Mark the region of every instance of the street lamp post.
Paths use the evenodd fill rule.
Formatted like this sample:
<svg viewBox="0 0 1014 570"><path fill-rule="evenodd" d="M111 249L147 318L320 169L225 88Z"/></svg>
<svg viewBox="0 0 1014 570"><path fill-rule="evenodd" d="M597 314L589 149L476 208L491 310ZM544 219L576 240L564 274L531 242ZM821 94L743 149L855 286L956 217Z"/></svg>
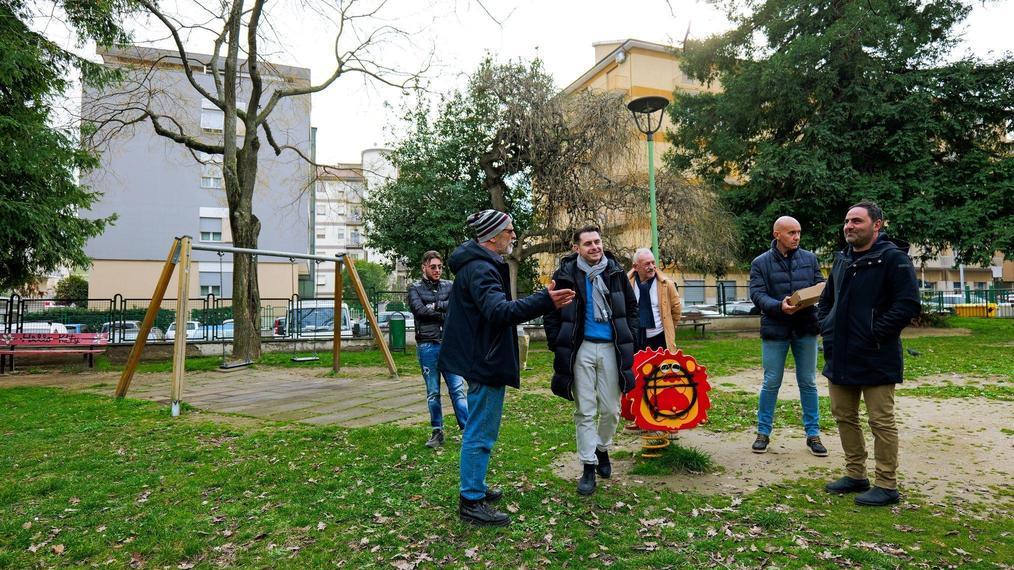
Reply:
<svg viewBox="0 0 1014 570"><path fill-rule="evenodd" d="M647 96L632 100L627 105L633 116L637 128L646 135L648 147L650 210L650 219L652 238L652 251L657 263L661 263L659 252L657 220L657 213L654 168L654 145L653 136L660 128L664 111L670 102L665 97L657 96Z"/></svg>

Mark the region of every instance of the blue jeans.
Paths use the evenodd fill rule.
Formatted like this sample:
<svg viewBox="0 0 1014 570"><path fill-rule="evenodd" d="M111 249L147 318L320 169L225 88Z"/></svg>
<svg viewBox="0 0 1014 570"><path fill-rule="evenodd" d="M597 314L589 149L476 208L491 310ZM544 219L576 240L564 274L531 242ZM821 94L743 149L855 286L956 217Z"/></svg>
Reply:
<svg viewBox="0 0 1014 570"><path fill-rule="evenodd" d="M506 386L490 386L468 381L468 406L471 416L465 427L462 437L460 463L460 495L466 499L474 501L484 499L487 489L486 478L491 452L497 440L502 416Z"/></svg>
<svg viewBox="0 0 1014 570"><path fill-rule="evenodd" d="M464 381L461 376L439 371L437 367L441 344L428 342L417 345L417 353L426 387L428 407L431 419L431 428L436 429L443 429L443 418L440 393L440 376L443 375L452 403L459 428L463 429L468 419L468 407L464 390Z"/></svg>
<svg viewBox="0 0 1014 570"><path fill-rule="evenodd" d="M786 357L790 347L795 361L796 376L803 413L803 421L806 437L819 436L819 412L816 380L817 340L816 336L805 336L788 340L762 340L762 362L764 371L763 384L760 392L757 419L757 433L769 436L772 430L776 403L784 372Z"/></svg>

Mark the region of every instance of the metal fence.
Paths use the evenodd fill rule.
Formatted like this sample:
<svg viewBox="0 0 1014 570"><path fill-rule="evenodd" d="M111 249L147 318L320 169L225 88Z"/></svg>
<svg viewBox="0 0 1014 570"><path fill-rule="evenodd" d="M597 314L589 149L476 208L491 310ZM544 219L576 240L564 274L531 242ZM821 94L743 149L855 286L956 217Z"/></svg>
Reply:
<svg viewBox="0 0 1014 570"><path fill-rule="evenodd" d="M0 298L0 332L95 332L106 333L112 343L133 343L150 302L144 298L127 298L117 295L110 299L64 300L58 299L24 298L16 294L6 298ZM291 298L262 298L260 304L259 327L263 338L283 340L325 339L333 337L335 319L334 300L330 298L304 298L294 294ZM924 311L975 317L1014 318L1014 289L967 289L951 291L922 291L921 296ZM680 289L684 312L697 312L714 317L759 314L749 298L748 287L729 282L706 286L687 282ZM188 340L196 342L229 342L234 335L232 298L208 297L188 299L187 308L189 319L184 327ZM411 320L406 291L369 291L368 295L374 312L385 330L387 321L397 313ZM373 334L366 322L364 309L357 298L343 299L340 324L343 338L364 337ZM175 321L176 299L169 298L160 304L148 342L172 342L178 332ZM531 324L541 324L540 318Z"/></svg>
<svg viewBox="0 0 1014 570"><path fill-rule="evenodd" d="M112 344L134 343L151 300L146 298L127 298L117 295L110 299L94 299L80 300L23 298L16 294L6 298L0 298L0 333L96 332L106 334ZM192 342L230 342L234 335L233 308L232 299L209 296L202 298L191 298L187 303L188 321L180 328L176 322L176 299L168 298L161 301L148 337L148 343L171 343L177 334L184 334ZM330 298L304 298L294 295L290 298L262 298L260 304L259 327L262 338L298 340L333 337L335 317L334 300ZM351 307L343 306L340 326L344 337L352 337Z"/></svg>

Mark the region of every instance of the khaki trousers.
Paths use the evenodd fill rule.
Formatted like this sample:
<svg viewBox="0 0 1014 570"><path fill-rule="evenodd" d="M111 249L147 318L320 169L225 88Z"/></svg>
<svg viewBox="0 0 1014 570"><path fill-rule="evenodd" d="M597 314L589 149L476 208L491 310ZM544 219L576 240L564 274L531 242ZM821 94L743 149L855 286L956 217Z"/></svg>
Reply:
<svg viewBox="0 0 1014 570"><path fill-rule="evenodd" d="M576 405L574 417L575 421L578 456L582 464L597 464L598 460L595 451L608 451L615 435L619 417L620 391L618 370L615 349L613 343L593 343L585 340L579 348L575 360L573 393Z"/></svg>
<svg viewBox="0 0 1014 570"><path fill-rule="evenodd" d="M859 416L860 397L865 402L869 423L874 439L875 475L875 486L893 490L897 488L896 473L898 462L898 432L895 420L894 408L895 384L868 386L838 385L829 382L829 389L832 414L837 423L840 438L846 461L846 475L854 479L867 479L866 461L868 457Z"/></svg>

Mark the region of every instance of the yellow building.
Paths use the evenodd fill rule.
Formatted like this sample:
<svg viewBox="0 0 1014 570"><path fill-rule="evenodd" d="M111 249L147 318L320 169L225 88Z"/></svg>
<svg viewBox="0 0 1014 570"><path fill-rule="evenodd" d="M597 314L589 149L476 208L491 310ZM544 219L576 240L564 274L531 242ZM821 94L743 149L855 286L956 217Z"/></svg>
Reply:
<svg viewBox="0 0 1014 570"><path fill-rule="evenodd" d="M563 90L563 94L568 95L587 90L621 91L630 99L646 96L661 96L671 101L674 93L698 93L718 90L716 86L707 86L689 78L681 69L677 48L670 46L633 39L599 42L593 44L595 64ZM712 304L718 301L720 286L727 300L747 299L748 274L732 268L724 278L683 271L678 265L674 267L665 267L664 271L677 281L682 296L688 304ZM631 224L621 237L612 236L617 242L630 249L651 246L651 237L647 211L644 218ZM647 172L648 166L646 139L642 133L631 144L635 145L634 172ZM672 126L667 113L663 118L662 126L655 139L656 170L670 146L663 133ZM546 263L540 263L543 272L551 272Z"/></svg>
<svg viewBox="0 0 1014 570"><path fill-rule="evenodd" d="M567 95L587 90L621 91L630 99L646 96L663 96L671 101L676 93L695 93L720 91L717 85L706 86L688 77L681 69L678 48L634 39L593 43L595 64L562 90ZM989 267L966 266L959 268L949 251L940 256L923 262L916 260L917 275L923 288L936 291L951 291L959 289L962 283L972 289L985 289L998 282L1009 283L1014 280L1014 264L997 253ZM719 289L723 289L726 300L748 300L749 273L733 268L723 278L684 271L677 267L664 267L665 272L675 279L687 304L714 304L719 297ZM636 220L617 242L628 248L651 247L651 236L647 211L642 220ZM666 113L659 132L655 137L656 169L671 146L663 133L673 126ZM639 135L636 141L636 161L633 168L647 173L647 149L644 135ZM543 273L551 273L553 264L540 261ZM810 250L813 245L806 242L806 227L802 246ZM919 252L912 251L913 259Z"/></svg>

